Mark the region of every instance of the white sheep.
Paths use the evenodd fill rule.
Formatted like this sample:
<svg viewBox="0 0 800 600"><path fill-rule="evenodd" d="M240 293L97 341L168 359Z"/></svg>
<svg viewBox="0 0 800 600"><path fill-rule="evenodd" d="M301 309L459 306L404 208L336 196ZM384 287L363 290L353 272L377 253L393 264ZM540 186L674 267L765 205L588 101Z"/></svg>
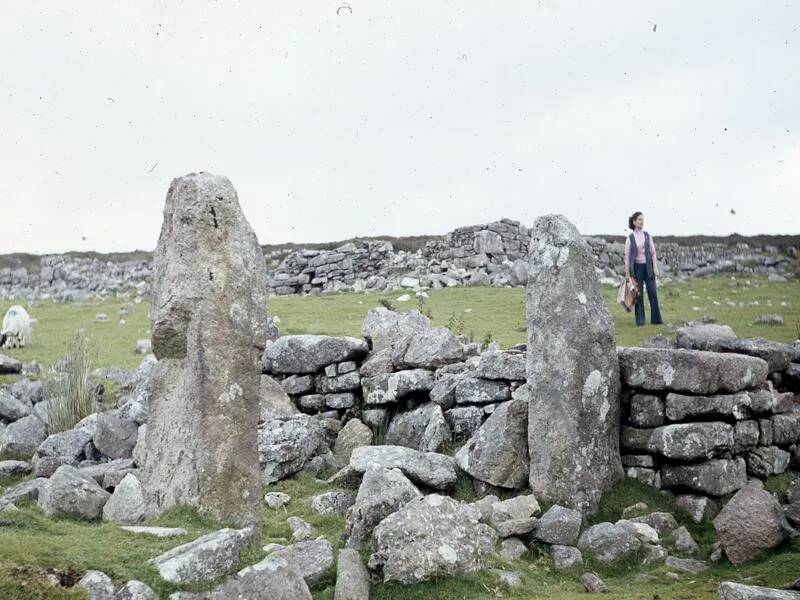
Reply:
<svg viewBox="0 0 800 600"><path fill-rule="evenodd" d="M31 336L31 331L32 321L26 310L21 306L15 305L10 307L3 318L2 327L0 334L0 348L23 348Z"/></svg>

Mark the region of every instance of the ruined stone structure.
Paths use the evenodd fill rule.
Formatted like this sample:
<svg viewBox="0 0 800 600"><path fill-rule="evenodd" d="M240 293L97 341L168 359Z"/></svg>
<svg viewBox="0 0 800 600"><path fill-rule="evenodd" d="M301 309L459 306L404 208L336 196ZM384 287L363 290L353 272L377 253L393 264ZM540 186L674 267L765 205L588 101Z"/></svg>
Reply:
<svg viewBox="0 0 800 600"><path fill-rule="evenodd" d="M266 275L258 241L240 208L235 190L226 178L200 172L173 180L167 195L163 224L155 256L151 312L153 352L158 360L151 377L149 419L146 440L146 466L142 477L149 514L157 514L175 505L192 505L218 519L258 527L262 519L257 452L257 432L260 373L258 362L267 340Z"/></svg>

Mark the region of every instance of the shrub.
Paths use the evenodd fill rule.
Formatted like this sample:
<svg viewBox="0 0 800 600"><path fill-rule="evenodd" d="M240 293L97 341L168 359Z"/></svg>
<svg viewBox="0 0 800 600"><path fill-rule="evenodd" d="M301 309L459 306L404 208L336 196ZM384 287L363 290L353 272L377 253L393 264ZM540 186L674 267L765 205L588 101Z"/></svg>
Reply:
<svg viewBox="0 0 800 600"><path fill-rule="evenodd" d="M384 298L380 298L379 302L382 306L391 311L395 311L396 309L391 300Z"/></svg>
<svg viewBox="0 0 800 600"><path fill-rule="evenodd" d="M86 339L82 332L78 331L70 342L66 359L66 374L59 383L59 395L51 401L48 408L48 427L51 434L71 429L81 420L93 412L93 395L89 377L91 365Z"/></svg>

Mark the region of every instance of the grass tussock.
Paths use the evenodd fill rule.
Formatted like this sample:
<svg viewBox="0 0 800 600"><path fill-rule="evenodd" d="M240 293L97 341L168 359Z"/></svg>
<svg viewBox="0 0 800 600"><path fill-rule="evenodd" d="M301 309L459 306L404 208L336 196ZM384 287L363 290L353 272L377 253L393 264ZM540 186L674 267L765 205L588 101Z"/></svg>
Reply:
<svg viewBox="0 0 800 600"><path fill-rule="evenodd" d="M66 372L64 376L59 382L59 394L49 402L48 411L48 427L51 434L71 429L81 420L93 412L93 396L89 376L92 368L87 341L83 332L78 331L73 338L69 346L66 364Z"/></svg>

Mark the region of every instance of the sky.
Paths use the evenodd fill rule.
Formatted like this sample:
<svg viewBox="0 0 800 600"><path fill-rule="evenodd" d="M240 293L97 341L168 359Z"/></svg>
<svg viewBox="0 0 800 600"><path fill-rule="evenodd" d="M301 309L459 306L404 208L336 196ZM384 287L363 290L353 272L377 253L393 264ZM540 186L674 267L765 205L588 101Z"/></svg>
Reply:
<svg viewBox="0 0 800 600"><path fill-rule="evenodd" d="M443 234L455 228L509 217L530 225L543 213L563 213L585 234L624 234L629 213L641 210L652 235L800 233L800 2L705 1L701 2L467 1L148 2L3 2L0 39L0 252L124 251L155 248L170 180L185 173L207 171L228 176L261 243L336 241L356 236Z"/></svg>

